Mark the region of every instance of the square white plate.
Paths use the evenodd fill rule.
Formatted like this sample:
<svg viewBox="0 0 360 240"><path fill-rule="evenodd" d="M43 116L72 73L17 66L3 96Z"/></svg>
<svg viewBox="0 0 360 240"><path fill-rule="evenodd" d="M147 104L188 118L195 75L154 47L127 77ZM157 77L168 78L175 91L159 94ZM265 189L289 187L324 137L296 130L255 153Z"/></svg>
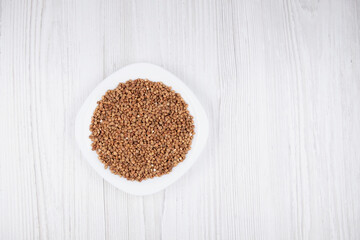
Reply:
<svg viewBox="0 0 360 240"><path fill-rule="evenodd" d="M144 63L138 63L125 66L108 77L95 88L85 101L77 115L75 125L75 136L82 153L93 168L99 174L107 181L119 189L131 194L138 195L145 195L157 192L165 188L176 181L189 170L199 156L206 143L209 129L209 123L205 111L196 97L186 85L179 79L171 73L160 67L152 64ZM103 165L98 158L97 153L91 149L91 141L89 137L91 133L89 129L93 113L97 106L97 103L106 92L108 90L115 89L120 82L125 82L130 79L136 79L138 78L148 79L157 82L162 82L166 85L171 86L176 92L180 93L183 98L188 104L188 108L194 119L195 130L195 134L192 142L191 149L187 154L185 160L172 169L170 173L163 176L145 180L140 182L136 181L131 181L112 173L109 169L105 169Z"/></svg>

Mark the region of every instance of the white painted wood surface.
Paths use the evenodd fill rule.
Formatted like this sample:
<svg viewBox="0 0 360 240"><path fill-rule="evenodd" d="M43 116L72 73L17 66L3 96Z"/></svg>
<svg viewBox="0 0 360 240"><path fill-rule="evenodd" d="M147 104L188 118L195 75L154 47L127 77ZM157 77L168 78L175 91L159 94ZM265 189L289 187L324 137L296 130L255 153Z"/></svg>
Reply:
<svg viewBox="0 0 360 240"><path fill-rule="evenodd" d="M0 0L0 35L0 239L355 239L360 239L360 2L355 0L273 0L235 1L185 0L181 1L115 0L53 0L20 1ZM144 61L160 65L177 75L196 93L206 109L211 123L211 132L207 147L198 161L188 174L164 191L145 197L127 195L105 182L90 167L82 157L74 139L74 121L76 113L86 97L103 78L125 65Z"/></svg>

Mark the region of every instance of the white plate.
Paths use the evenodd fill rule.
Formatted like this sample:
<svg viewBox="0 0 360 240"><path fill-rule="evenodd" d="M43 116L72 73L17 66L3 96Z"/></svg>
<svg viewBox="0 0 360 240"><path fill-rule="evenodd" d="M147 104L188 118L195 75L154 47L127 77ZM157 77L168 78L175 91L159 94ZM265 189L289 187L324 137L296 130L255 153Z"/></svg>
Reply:
<svg viewBox="0 0 360 240"><path fill-rule="evenodd" d="M165 188L176 181L189 170L199 156L207 141L209 124L205 111L196 97L186 85L179 79L171 73L160 67L152 64L144 63L135 63L127 66L119 70L108 77L96 87L85 101L76 118L75 127L75 136L82 153L93 168L99 174L107 181L119 189L131 194L138 195L145 195L157 192ZM176 92L180 93L183 98L188 104L188 108L194 119L195 130L195 134L192 142L191 149L187 154L185 160L172 169L170 173L163 176L145 180L141 182L131 181L117 175L112 174L110 170L105 168L98 158L96 152L91 150L91 141L89 137L91 133L89 129L93 113L97 106L97 102L105 94L107 90L115 89L120 82L125 82L130 79L136 79L142 78L157 82L162 82L166 85L171 86Z"/></svg>

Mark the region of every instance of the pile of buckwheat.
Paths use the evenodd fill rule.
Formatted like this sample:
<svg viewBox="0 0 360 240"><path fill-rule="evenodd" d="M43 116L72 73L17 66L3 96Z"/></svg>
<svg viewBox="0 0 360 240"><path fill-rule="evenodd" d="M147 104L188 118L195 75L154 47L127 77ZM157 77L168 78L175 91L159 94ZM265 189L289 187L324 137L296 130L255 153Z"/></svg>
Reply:
<svg viewBox="0 0 360 240"><path fill-rule="evenodd" d="M183 161L190 148L194 133L194 127L193 118L187 109L187 105L179 94L167 86L162 83L141 79L137 79L118 84L116 89L107 91L100 101L93 115L90 127L92 144L92 150L96 151L101 162L114 173L130 180L135 180L140 181L169 173L178 163Z"/></svg>

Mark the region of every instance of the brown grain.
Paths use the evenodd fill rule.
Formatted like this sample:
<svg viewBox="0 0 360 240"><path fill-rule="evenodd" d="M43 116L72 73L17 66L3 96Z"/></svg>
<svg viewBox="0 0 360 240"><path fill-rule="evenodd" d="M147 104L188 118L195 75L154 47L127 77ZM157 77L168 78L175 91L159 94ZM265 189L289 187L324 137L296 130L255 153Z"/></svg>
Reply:
<svg viewBox="0 0 360 240"><path fill-rule="evenodd" d="M118 84L116 89L107 91L100 101L93 115L90 127L92 144L92 149L96 151L101 162L114 173L130 180L134 180L141 181L145 179L169 173L176 165L184 160L186 155L190 148L194 132L194 126L192 117L187 109L187 105L180 95L170 88L162 83L141 79L137 79Z"/></svg>

